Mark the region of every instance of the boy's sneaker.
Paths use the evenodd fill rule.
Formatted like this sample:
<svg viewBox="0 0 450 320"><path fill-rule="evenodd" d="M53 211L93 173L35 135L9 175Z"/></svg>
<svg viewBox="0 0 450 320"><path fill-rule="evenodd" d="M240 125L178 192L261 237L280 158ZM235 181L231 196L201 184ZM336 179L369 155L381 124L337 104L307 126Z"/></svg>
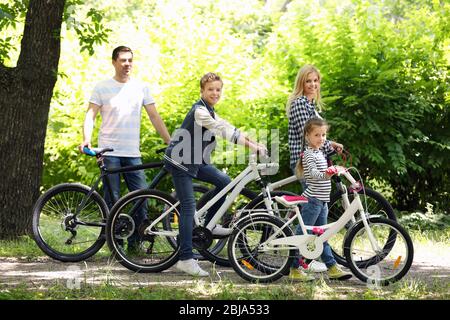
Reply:
<svg viewBox="0 0 450 320"><path fill-rule="evenodd" d="M313 272L318 273L325 272L328 270L325 264L321 262L316 260L312 260L308 265L308 267L305 271L309 272Z"/></svg>
<svg viewBox="0 0 450 320"><path fill-rule="evenodd" d="M223 227L219 224L218 224L213 228L212 233L212 235L217 236L227 236L231 234L233 230L230 228L225 228Z"/></svg>
<svg viewBox="0 0 450 320"><path fill-rule="evenodd" d="M193 259L190 259L186 260L179 260L176 265L176 268L179 270L189 274L193 276L204 277L210 276L209 275L209 273L200 268L197 261Z"/></svg>
<svg viewBox="0 0 450 320"><path fill-rule="evenodd" d="M335 264L328 269L328 275L329 279L334 280L347 280L351 278L352 276L352 274L342 270L337 264Z"/></svg>
<svg viewBox="0 0 450 320"><path fill-rule="evenodd" d="M305 273L303 270L295 268L291 268L290 271L289 275L289 279L299 281L312 281L316 279L314 277L310 275Z"/></svg>

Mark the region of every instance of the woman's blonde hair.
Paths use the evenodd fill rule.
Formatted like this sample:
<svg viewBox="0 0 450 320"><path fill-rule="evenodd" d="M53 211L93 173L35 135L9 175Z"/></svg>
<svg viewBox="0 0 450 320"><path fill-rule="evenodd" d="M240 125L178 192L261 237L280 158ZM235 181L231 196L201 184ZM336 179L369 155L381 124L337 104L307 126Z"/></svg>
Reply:
<svg viewBox="0 0 450 320"><path fill-rule="evenodd" d="M306 82L307 76L312 73L317 73L320 83L321 78L320 71L314 66L309 64L305 64L299 71L296 77L294 89L293 93L289 97L286 106L286 110L287 116L289 116L291 105L294 100L304 95L304 86ZM317 92L317 96L313 98L320 111L322 105L320 93L320 86Z"/></svg>
<svg viewBox="0 0 450 320"><path fill-rule="evenodd" d="M327 122L324 119L316 117L313 117L308 120L305 124L304 130L304 134L305 140L307 135L307 134L311 133L314 128L317 127L321 127L326 126L328 131L329 126ZM302 154L296 164L295 171L296 178L299 179L303 178L304 174L304 169L302 159L303 161L303 157ZM303 149L302 152L303 154Z"/></svg>

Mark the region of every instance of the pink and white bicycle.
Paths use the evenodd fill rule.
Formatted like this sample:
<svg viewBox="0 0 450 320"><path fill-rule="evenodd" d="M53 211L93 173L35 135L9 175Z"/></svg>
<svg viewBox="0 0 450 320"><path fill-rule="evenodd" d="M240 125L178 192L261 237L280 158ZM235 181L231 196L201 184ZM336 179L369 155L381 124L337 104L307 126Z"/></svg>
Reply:
<svg viewBox="0 0 450 320"><path fill-rule="evenodd" d="M265 213L250 215L236 222L228 243L228 258L234 270L243 278L249 281L265 283L274 281L289 273L289 269L293 260L299 254L308 259L317 259L323 251L323 243L344 229L348 223L357 217L356 222L346 233L343 246L343 252L348 265L354 275L362 281L375 285L386 285L399 280L406 275L412 264L414 251L412 241L406 230L395 221L378 216L367 215L359 195L360 183L353 178L348 168L336 166L338 176L345 176L351 185L352 200L340 218L335 222L320 226L308 226L304 224L298 205L307 202L306 198L299 196L278 196L274 199L283 206L293 209L295 213L292 217L284 219L276 215ZM294 235L291 226L298 220L304 235ZM343 190L348 193L347 189Z"/></svg>

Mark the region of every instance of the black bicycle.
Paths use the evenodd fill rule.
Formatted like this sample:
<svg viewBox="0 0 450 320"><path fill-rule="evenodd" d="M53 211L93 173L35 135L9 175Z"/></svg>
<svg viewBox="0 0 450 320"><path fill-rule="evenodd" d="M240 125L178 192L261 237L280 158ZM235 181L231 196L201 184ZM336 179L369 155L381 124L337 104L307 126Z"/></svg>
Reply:
<svg viewBox="0 0 450 320"><path fill-rule="evenodd" d="M102 179L108 175L146 169L160 169L149 185L148 189L155 189L169 173L164 167L163 162L151 162L140 165L109 169L104 165L104 153L112 151L111 147L99 150L93 149L84 150L86 154L95 157L101 174L90 187L79 183L62 183L51 188L39 197L33 209L32 227L34 239L40 249L50 257L63 262L77 262L87 259L99 251L106 241L105 234L106 219L110 212L104 198L97 192L101 181L109 185L109 179ZM198 198L210 190L206 185L194 184L194 189ZM172 194L175 198L177 194ZM162 148L159 152L163 152Z"/></svg>

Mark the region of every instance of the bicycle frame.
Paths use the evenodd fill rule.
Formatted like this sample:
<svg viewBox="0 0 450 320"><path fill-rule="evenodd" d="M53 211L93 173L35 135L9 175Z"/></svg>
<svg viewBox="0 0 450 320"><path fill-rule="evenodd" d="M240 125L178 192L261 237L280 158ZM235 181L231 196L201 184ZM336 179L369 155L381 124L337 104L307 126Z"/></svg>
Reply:
<svg viewBox="0 0 450 320"><path fill-rule="evenodd" d="M229 192L231 192L222 205L215 214L207 225L206 228L211 231L222 217L235 200L246 185L252 181L261 181L260 171L265 169L278 167L278 163L256 163L256 155L251 155L250 158L249 165L223 189L194 214L194 221L196 226L202 225L208 209ZM179 231L161 231L155 232L150 230L155 226L173 210L180 202L178 201L162 214L147 227L145 233L150 234L172 236L177 236ZM264 185L263 192L267 195L264 199L267 208L272 214L272 202L270 198L270 192L268 192L268 188ZM236 218L239 218L241 211L236 214Z"/></svg>
<svg viewBox="0 0 450 320"><path fill-rule="evenodd" d="M97 161L101 174L90 187L90 190L82 200L74 214L75 218L84 207L91 196L97 189L99 185L102 180L108 187L109 194L112 199L113 196L111 190L110 182L108 178L109 175L140 170L147 169L151 169L161 167L161 171L155 176L150 184L149 183L148 190L153 188L169 173L163 166L163 162L155 162L147 163L139 165L108 169L104 164L103 159L104 159L103 155L97 156ZM77 221L77 223L83 225L101 227L105 225L105 222L99 223L88 223L80 221Z"/></svg>
<svg viewBox="0 0 450 320"><path fill-rule="evenodd" d="M361 200L358 193L359 182L356 181L346 169L342 167L337 167L340 168L338 174L343 175L349 180L352 186L354 195L354 199L348 206L342 216L335 222L330 224L319 226L306 226L303 221L298 206L294 205L295 215L286 222L283 226L260 245L261 251L272 250L279 250L281 245L298 248L302 256L309 259L315 259L319 257L323 250L323 243L344 228L347 223L354 218L355 214L359 212L373 249L377 252L382 251L374 237L369 226ZM297 218L304 234L275 239L285 227L289 226ZM321 235L308 234L307 230L313 231L317 229L324 231ZM344 185L345 198L348 200L347 190ZM313 242L314 246L309 246ZM314 247L314 251L309 248Z"/></svg>
<svg viewBox="0 0 450 320"><path fill-rule="evenodd" d="M336 179L333 175L332 181L333 180L339 191L343 200L343 208L346 209L350 206L350 202L349 200L346 186L341 181L340 177L336 177ZM293 175L289 177L272 183L268 183L267 186L269 192L271 192L291 183L296 182L298 182L298 177L297 179L296 175ZM352 224L353 223L357 222L356 221L355 217L351 217ZM352 178L354 181L353 177Z"/></svg>

